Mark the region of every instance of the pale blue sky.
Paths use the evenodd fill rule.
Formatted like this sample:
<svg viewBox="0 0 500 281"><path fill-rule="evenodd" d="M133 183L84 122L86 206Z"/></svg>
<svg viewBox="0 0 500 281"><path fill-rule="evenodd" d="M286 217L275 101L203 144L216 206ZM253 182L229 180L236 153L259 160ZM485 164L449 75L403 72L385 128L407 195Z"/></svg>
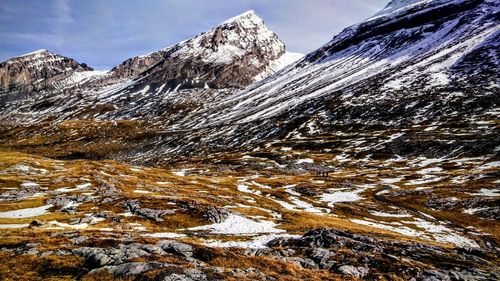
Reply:
<svg viewBox="0 0 500 281"><path fill-rule="evenodd" d="M254 10L285 43L290 51L307 53L321 46L344 28L368 17L384 7L390 1L386 0L204 0L37 0L0 0L0 61L38 49L45 49L74 58L97 69L109 69L130 57L147 53L162 48L191 37L208 29L227 19L249 10Z"/></svg>

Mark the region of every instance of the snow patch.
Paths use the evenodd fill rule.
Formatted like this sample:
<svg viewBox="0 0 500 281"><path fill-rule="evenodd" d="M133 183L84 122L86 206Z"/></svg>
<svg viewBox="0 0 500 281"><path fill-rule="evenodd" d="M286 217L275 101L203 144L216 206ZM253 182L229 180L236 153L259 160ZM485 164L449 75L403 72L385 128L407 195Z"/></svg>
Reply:
<svg viewBox="0 0 500 281"><path fill-rule="evenodd" d="M240 215L231 214L226 220L220 223L190 228L189 230L200 231L208 231L214 234L244 235L249 234L272 233L281 233L286 231L280 229L276 229L277 224L271 221L258 221L246 218Z"/></svg>
<svg viewBox="0 0 500 281"><path fill-rule="evenodd" d="M46 211L54 205L50 204L44 206L32 208L20 209L11 211L1 212L0 213L0 218L28 218L40 216L49 213Z"/></svg>
<svg viewBox="0 0 500 281"><path fill-rule="evenodd" d="M359 190L357 191L343 191L330 193L326 193L321 195L321 201L328 202L328 206L333 207L335 203L354 202L362 199L364 199L357 194L361 192L364 190Z"/></svg>

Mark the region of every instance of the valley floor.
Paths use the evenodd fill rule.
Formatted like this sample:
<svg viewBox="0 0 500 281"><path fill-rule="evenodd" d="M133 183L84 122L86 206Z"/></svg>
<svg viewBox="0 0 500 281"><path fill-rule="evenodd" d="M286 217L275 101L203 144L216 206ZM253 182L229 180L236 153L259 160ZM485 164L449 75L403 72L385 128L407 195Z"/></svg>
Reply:
<svg viewBox="0 0 500 281"><path fill-rule="evenodd" d="M350 159L348 155L329 152L313 152L276 142L249 153L222 153L178 163L167 168L135 166L113 161L57 160L6 150L0 152L0 280L103 280L110 279L143 280L316 280L338 279L435 280L452 277L456 280L496 280L499 276L499 162L482 158L431 159L422 157L375 160L370 158Z"/></svg>

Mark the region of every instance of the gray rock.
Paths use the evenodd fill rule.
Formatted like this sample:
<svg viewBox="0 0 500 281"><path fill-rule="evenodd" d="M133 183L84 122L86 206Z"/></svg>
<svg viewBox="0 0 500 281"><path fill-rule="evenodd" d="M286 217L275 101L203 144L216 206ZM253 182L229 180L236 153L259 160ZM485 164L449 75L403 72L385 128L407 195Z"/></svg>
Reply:
<svg viewBox="0 0 500 281"><path fill-rule="evenodd" d="M102 267L112 263L113 261L111 257L103 253L102 253L96 252L98 253L91 253L87 256L87 260L91 266L96 267Z"/></svg>
<svg viewBox="0 0 500 281"><path fill-rule="evenodd" d="M220 223L224 221L228 218L231 213L231 212L224 209L217 208L213 206L209 206L204 216L206 218L210 221L214 223Z"/></svg>
<svg viewBox="0 0 500 281"><path fill-rule="evenodd" d="M79 255L85 257L87 262L90 266L94 268L98 268L109 265L118 265L126 262L133 259L145 256L149 256L151 254L139 248L143 245L139 244L132 244L128 245L120 245L116 248L95 248L85 247L77 249L73 251L74 254Z"/></svg>
<svg viewBox="0 0 500 281"><path fill-rule="evenodd" d="M175 241L167 240L163 241L160 241L158 245L166 252L187 257L192 257L194 248L190 245Z"/></svg>
<svg viewBox="0 0 500 281"><path fill-rule="evenodd" d="M307 258L295 257L288 257L283 259L283 260L288 262L292 262L304 268L309 269L318 269L318 265L312 260Z"/></svg>
<svg viewBox="0 0 500 281"><path fill-rule="evenodd" d="M322 248L314 248L310 256L312 260L318 263L320 263L324 261L329 259L333 254L332 252L326 249Z"/></svg>
<svg viewBox="0 0 500 281"><path fill-rule="evenodd" d="M42 257L46 257L54 254L54 252L52 251L47 251L42 253L41 252L40 257L44 258Z"/></svg>
<svg viewBox="0 0 500 281"><path fill-rule="evenodd" d="M126 201L124 204L124 208L131 213L142 217L145 218L153 220L157 222L163 222L162 216L169 214L174 214L176 210L159 210L147 208L142 208L137 200L131 200L130 201Z"/></svg>
<svg viewBox="0 0 500 281"><path fill-rule="evenodd" d="M369 273L369 269L365 267L357 267L350 265L343 265L338 268L338 271L343 274L349 276L357 277L358 278L362 278L364 277Z"/></svg>
<svg viewBox="0 0 500 281"><path fill-rule="evenodd" d="M208 220L214 223L220 223L227 219L232 212L225 209L218 208L214 206L199 204L194 201L190 202L180 202L178 203L183 209L200 214L201 215Z"/></svg>
<svg viewBox="0 0 500 281"><path fill-rule="evenodd" d="M142 274L154 269L160 268L166 266L166 264L155 262L151 262L147 263L143 262L132 262L130 263L126 263L116 266L110 266L102 268L106 270L112 274L117 277L128 277L134 275Z"/></svg>
<svg viewBox="0 0 500 281"><path fill-rule="evenodd" d="M424 272L424 276L426 276L422 279L425 281L449 281L451 280L448 274L435 270L425 270ZM455 279L458 280L464 280L462 279Z"/></svg>
<svg viewBox="0 0 500 281"><path fill-rule="evenodd" d="M183 273L174 273L164 277L163 281L204 281L208 280L207 276L202 272L198 270L194 269L185 269ZM213 280L215 279L210 279Z"/></svg>
<svg viewBox="0 0 500 281"><path fill-rule="evenodd" d="M59 196L52 198L48 199L46 203L54 205L54 209L55 208L59 211L68 213L72 213L76 212L77 208L77 203L82 203L91 202L94 200L92 197L84 195L59 195Z"/></svg>
<svg viewBox="0 0 500 281"><path fill-rule="evenodd" d="M29 228L34 228L43 226L45 223L45 222L38 220L34 220L30 223Z"/></svg>
<svg viewBox="0 0 500 281"><path fill-rule="evenodd" d="M26 252L27 255L38 255L39 253L39 251L35 248L30 248L32 249L28 249Z"/></svg>
<svg viewBox="0 0 500 281"><path fill-rule="evenodd" d="M114 200L112 198L106 197L108 198L104 198L101 202L103 204L112 203Z"/></svg>
<svg viewBox="0 0 500 281"><path fill-rule="evenodd" d="M0 194L0 197L1 201L21 200L34 195L35 194L40 192L40 187L38 186L25 186L20 189L9 190Z"/></svg>
<svg viewBox="0 0 500 281"><path fill-rule="evenodd" d="M78 245L82 244L83 243L88 240L88 237L86 236L80 236L72 238L70 240L73 244Z"/></svg>
<svg viewBox="0 0 500 281"><path fill-rule="evenodd" d="M152 245L146 244L148 245L143 245L141 246L141 250L142 250L155 255L164 255L165 253L165 252L160 246L156 245Z"/></svg>
<svg viewBox="0 0 500 281"><path fill-rule="evenodd" d="M58 256L67 256L72 255L72 252L68 250L59 249L55 251L54 254Z"/></svg>

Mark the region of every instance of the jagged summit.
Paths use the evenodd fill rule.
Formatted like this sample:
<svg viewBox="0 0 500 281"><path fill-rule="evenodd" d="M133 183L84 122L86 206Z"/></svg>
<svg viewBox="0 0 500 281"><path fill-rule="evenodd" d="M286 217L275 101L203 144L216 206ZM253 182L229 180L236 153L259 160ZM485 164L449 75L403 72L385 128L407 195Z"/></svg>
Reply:
<svg viewBox="0 0 500 281"><path fill-rule="evenodd" d="M61 55L59 55L50 51L46 49L40 49L34 51L16 56L8 59L2 62L3 63L12 63L13 61L24 60L29 60L45 58L53 56L53 57Z"/></svg>
<svg viewBox="0 0 500 281"><path fill-rule="evenodd" d="M129 59L113 69L113 75L121 79L128 79L143 75L147 75L144 81L148 83L158 83L167 82L170 87L194 87L226 88L231 87L240 88L246 86L270 73L270 63L280 58L285 54L285 46L275 33L268 28L262 19L258 17L254 11L249 11L228 20L215 27L192 38L150 54Z"/></svg>

